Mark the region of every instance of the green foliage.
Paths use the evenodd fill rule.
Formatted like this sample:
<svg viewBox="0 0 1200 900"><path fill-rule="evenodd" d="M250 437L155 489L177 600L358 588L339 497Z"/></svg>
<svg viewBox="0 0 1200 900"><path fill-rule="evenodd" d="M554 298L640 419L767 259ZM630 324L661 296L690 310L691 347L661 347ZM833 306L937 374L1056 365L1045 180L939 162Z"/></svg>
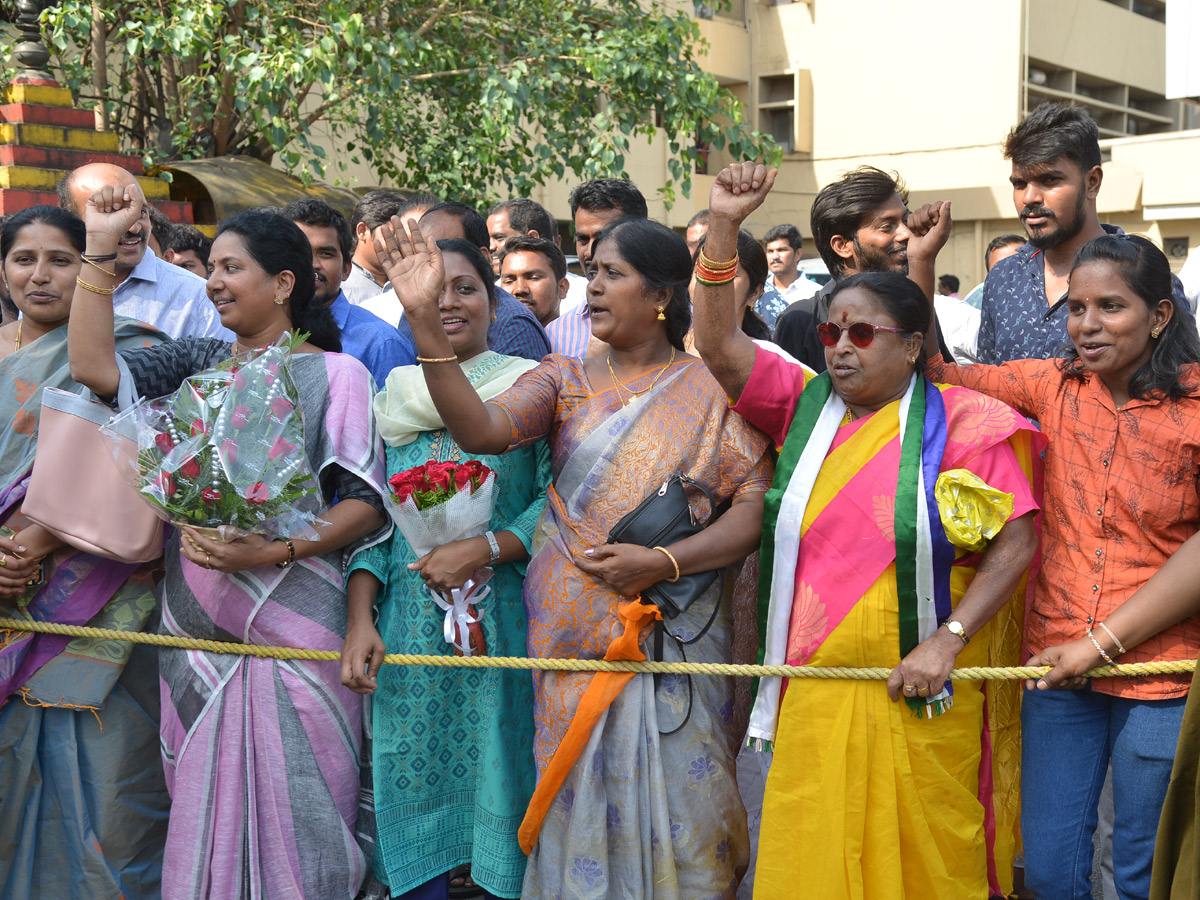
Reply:
<svg viewBox="0 0 1200 900"><path fill-rule="evenodd" d="M677 183L686 194L701 147L727 151L736 157L779 157L776 145L741 122L738 102L696 63L701 46L697 25L688 13L630 0L424 0L390 4L364 4L355 0L121 0L63 0L43 15L65 81L83 102L103 100L128 145L160 159L246 154L279 161L301 177L325 177L328 168L363 161L401 186L484 202L496 190L524 196L536 185L572 172L578 178L621 175L633 140L657 134L656 119L670 146L672 183L663 189L669 203ZM314 128L326 129L345 150L329 159L314 141ZM108 29L104 48L91 47L93 9L100 9ZM95 59L107 65L107 89L98 95Z"/></svg>

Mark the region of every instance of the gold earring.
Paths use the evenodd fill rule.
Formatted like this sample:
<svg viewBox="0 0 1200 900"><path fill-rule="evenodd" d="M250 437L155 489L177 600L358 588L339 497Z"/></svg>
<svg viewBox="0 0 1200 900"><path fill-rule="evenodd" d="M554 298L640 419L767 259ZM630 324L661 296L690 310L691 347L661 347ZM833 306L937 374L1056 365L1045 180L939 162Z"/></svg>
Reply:
<svg viewBox="0 0 1200 900"><path fill-rule="evenodd" d="M657 311L657 321L665 321L666 319L665 312L664 314L665 307L661 305L656 307Z"/></svg>
<svg viewBox="0 0 1200 900"><path fill-rule="evenodd" d="M1151 333L1152 338L1156 339L1160 336L1161 332L1161 327L1157 325L1152 328Z"/></svg>
<svg viewBox="0 0 1200 900"><path fill-rule="evenodd" d="M274 303L281 306L287 303L288 299L286 295L281 297L277 296L274 300Z"/></svg>

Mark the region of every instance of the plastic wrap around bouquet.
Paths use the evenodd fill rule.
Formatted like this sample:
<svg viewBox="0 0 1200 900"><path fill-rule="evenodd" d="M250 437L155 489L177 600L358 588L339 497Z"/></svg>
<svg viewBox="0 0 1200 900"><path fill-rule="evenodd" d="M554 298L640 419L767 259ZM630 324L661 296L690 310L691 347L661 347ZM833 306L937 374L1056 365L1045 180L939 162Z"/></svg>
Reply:
<svg viewBox="0 0 1200 900"><path fill-rule="evenodd" d="M493 512L495 475L493 470L474 460L463 463L431 461L391 477L392 502L388 512L418 558L447 543L483 535L487 530ZM435 603L445 611L443 638L461 656L486 655L486 645L480 623L479 605L492 591L487 585L494 571L486 567L478 570L461 587L444 593L428 589Z"/></svg>
<svg viewBox="0 0 1200 900"><path fill-rule="evenodd" d="M205 529L214 537L226 541L245 531L277 537L315 539L323 503L304 451L304 427L297 390L288 370L288 360L304 336L286 335L275 344L241 354L188 378L173 395L136 404L105 427L113 436L136 434L137 458L125 460L134 487L159 516L174 524Z"/></svg>

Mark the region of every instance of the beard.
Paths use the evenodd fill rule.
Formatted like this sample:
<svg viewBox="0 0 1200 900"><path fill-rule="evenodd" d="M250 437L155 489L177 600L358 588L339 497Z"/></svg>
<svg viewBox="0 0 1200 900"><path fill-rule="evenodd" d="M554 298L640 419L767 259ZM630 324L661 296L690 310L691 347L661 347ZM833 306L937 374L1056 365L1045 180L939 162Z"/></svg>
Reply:
<svg viewBox="0 0 1200 900"><path fill-rule="evenodd" d="M1064 224L1049 209L1042 207L1026 207L1021 211L1020 216L1023 225L1029 216L1044 216L1050 221L1035 232L1025 225L1025 231L1031 244L1043 251L1057 247L1078 235L1085 225L1085 195L1081 190L1073 218Z"/></svg>
<svg viewBox="0 0 1200 900"><path fill-rule="evenodd" d="M908 264L906 255L902 258L895 255L906 250L904 245L894 243L885 248L880 248L862 245L855 237L853 241L855 252L856 267L858 272L896 272L904 275L908 275Z"/></svg>

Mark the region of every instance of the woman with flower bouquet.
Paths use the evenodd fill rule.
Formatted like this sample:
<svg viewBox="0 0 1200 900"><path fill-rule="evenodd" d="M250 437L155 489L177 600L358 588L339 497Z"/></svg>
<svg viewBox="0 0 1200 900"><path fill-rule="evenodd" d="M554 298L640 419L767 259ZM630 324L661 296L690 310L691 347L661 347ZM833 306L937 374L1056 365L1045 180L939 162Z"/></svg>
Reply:
<svg viewBox="0 0 1200 900"><path fill-rule="evenodd" d="M397 529L389 541L358 553L351 562L349 624L342 665L343 684L373 696L373 784L378 827L371 897L447 898L451 871L465 880L465 872L492 897L520 897L525 860L517 842L517 828L533 790L532 747L532 684L528 672L502 669L448 669L380 665L384 651L421 654L480 653L519 656L525 653L526 619L520 596L534 530L543 509L550 475L548 447L541 441L512 454L467 454L447 432L418 366L394 368L374 403L376 421L385 445ZM474 396L490 399L508 388L535 363L488 351L487 338L496 303L491 266L478 249L463 240L439 241L446 268L429 287L435 294L439 327L445 336L444 362L462 373ZM452 597L473 587L479 599L455 613Z"/></svg>
<svg viewBox="0 0 1200 900"><path fill-rule="evenodd" d="M338 332L327 311L315 305L311 248L298 226L271 212L250 210L222 223L212 247L207 291L224 325L238 337L233 345L218 339L182 339L123 353L139 394L154 397L174 393L187 379L241 353L277 343L288 333L309 333L286 365L303 410L303 442L279 447L278 453L303 455L327 505L313 541L254 531L221 541L188 526L167 542L161 595L164 632L192 637L337 650L344 639L347 613L343 563L350 553L387 537L382 451L370 412L371 380L362 363L341 353ZM367 860L355 837L360 796L361 700L339 683L337 669L326 663L264 659L192 651L161 653L163 755L172 802L163 867L163 896L227 898L282 896L319 900L352 900L366 874ZM79 280L68 334L72 375L102 397L116 394L120 376L112 336L112 260L119 242L139 216L145 199L136 184L97 191L86 204L86 277ZM196 504L228 502L228 498L201 494ZM251 490L247 505L262 498Z"/></svg>
<svg viewBox="0 0 1200 900"><path fill-rule="evenodd" d="M529 655L556 658L642 659L655 651L658 607L638 600L643 591L737 563L755 549L761 532L762 504L772 473L767 439L729 409L728 398L700 361L682 350L690 319L691 260L684 240L665 226L642 219L619 219L597 237L588 294L592 332L611 352L581 361L552 354L503 393L485 403L458 366L442 361L452 350L437 297L451 265L439 246L394 219L375 244L413 330L426 384L449 433L471 454L518 454L549 439L554 473L525 581ZM730 678L541 672L534 675L536 789L517 836L529 855L521 896L530 900L581 898L692 900L732 897L750 856L745 815L734 776L733 690ZM718 579L690 598L690 606L663 624L663 658L731 662L732 628L729 594ZM647 499L678 482L686 477L688 507L705 529L659 547L607 540L616 526Z"/></svg>

